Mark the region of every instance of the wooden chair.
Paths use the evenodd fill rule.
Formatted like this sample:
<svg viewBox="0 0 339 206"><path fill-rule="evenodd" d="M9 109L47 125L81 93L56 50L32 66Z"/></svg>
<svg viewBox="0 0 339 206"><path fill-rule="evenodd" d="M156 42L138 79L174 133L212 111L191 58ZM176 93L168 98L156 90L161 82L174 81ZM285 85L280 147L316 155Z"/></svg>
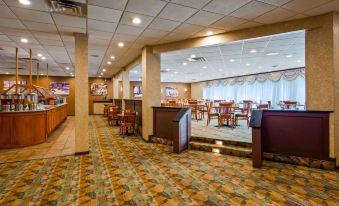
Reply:
<svg viewBox="0 0 339 206"><path fill-rule="evenodd" d="M128 114L124 114L122 121L122 124L120 126L120 135L124 135L127 133L127 129L128 130L130 134L132 130L132 134L136 133L135 132L136 114L134 113L126 113Z"/></svg>
<svg viewBox="0 0 339 206"><path fill-rule="evenodd" d="M283 108L287 110L296 109L297 103L298 102L292 101L283 101L284 108L283 106Z"/></svg>
<svg viewBox="0 0 339 206"><path fill-rule="evenodd" d="M219 112L218 114L215 110L214 112L212 107L213 103L212 101L211 101L209 102L204 103L206 104L207 112L207 126L209 126L211 119L219 119Z"/></svg>
<svg viewBox="0 0 339 206"><path fill-rule="evenodd" d="M271 101L267 101L268 103L268 108L271 109L272 109L272 102Z"/></svg>
<svg viewBox="0 0 339 206"><path fill-rule="evenodd" d="M233 107L232 109L233 103L231 102L221 102L220 104L219 102L220 109L218 125L219 127L220 128L225 121L230 122L230 126L233 128L234 128L234 124L233 111Z"/></svg>
<svg viewBox="0 0 339 206"><path fill-rule="evenodd" d="M260 104L256 107L259 109L269 109L269 105L267 104Z"/></svg>
<svg viewBox="0 0 339 206"><path fill-rule="evenodd" d="M241 120L246 120L247 122L247 127L249 126L250 116L250 115L252 111L252 103L254 103L250 100L244 100L243 102L243 106L242 113L235 114L235 125L238 125L238 121Z"/></svg>
<svg viewBox="0 0 339 206"><path fill-rule="evenodd" d="M202 116L201 112L199 108L199 106L196 101L192 102L189 102L188 107L191 108L192 114L192 118L193 118L197 120L202 118Z"/></svg>
<svg viewBox="0 0 339 206"><path fill-rule="evenodd" d="M119 123L119 116L117 115L121 114L121 110L117 108L115 110L114 108L112 112L110 112L110 116L109 123L111 125L117 126Z"/></svg>

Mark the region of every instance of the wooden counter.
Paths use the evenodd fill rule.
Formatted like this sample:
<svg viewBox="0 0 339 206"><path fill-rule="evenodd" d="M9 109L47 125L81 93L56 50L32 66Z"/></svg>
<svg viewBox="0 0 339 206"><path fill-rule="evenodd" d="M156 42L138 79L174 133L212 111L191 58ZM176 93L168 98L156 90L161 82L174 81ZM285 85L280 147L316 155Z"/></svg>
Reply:
<svg viewBox="0 0 339 206"><path fill-rule="evenodd" d="M93 114L98 115L104 114L104 110L105 104L109 104L113 103L113 100L104 100L100 101L93 101Z"/></svg>
<svg viewBox="0 0 339 206"><path fill-rule="evenodd" d="M67 104L63 104L51 109L38 111L9 112L0 112L0 148L11 148L27 146L41 143L45 141L47 137L61 122L67 118Z"/></svg>

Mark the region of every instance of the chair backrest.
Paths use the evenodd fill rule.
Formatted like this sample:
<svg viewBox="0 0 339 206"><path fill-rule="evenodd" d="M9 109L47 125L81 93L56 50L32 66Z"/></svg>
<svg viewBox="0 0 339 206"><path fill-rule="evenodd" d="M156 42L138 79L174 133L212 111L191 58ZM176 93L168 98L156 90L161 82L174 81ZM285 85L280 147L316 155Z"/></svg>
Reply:
<svg viewBox="0 0 339 206"><path fill-rule="evenodd" d="M251 100L244 100L243 103L243 112L247 114L250 114L252 111L252 107L253 101Z"/></svg>
<svg viewBox="0 0 339 206"><path fill-rule="evenodd" d="M258 109L269 109L269 105L267 104L259 104L258 107Z"/></svg>
<svg viewBox="0 0 339 206"><path fill-rule="evenodd" d="M293 101L283 101L284 105L284 109L295 109L297 105L297 102Z"/></svg>
<svg viewBox="0 0 339 206"><path fill-rule="evenodd" d="M266 101L268 102L268 106L270 110L272 107L272 102L270 101Z"/></svg>
<svg viewBox="0 0 339 206"><path fill-rule="evenodd" d="M220 104L219 102L220 109L220 113L223 114L230 114L233 110L232 105L233 107L233 103L231 102L221 102Z"/></svg>
<svg viewBox="0 0 339 206"><path fill-rule="evenodd" d="M208 113L211 113L211 111L213 103L212 101L208 101L205 103L206 107Z"/></svg>
<svg viewBox="0 0 339 206"><path fill-rule="evenodd" d="M131 109L128 108L124 110L125 115L127 113L131 113Z"/></svg>
<svg viewBox="0 0 339 206"><path fill-rule="evenodd" d="M130 113L132 114L126 114L128 115L125 114L123 118L123 123L128 124L135 124L136 116L137 115Z"/></svg>

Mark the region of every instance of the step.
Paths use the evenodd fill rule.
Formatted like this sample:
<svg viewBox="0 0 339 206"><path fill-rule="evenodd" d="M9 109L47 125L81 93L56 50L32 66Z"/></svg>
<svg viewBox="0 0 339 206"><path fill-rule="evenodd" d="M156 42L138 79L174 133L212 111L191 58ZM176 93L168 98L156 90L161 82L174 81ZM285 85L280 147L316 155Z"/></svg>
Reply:
<svg viewBox="0 0 339 206"><path fill-rule="evenodd" d="M223 145L208 143L194 141L190 141L189 144L188 149L192 150L196 150L210 152L220 153L220 154L236 156L242 157L251 158L252 153L252 149L251 148L233 145Z"/></svg>
<svg viewBox="0 0 339 206"><path fill-rule="evenodd" d="M191 141L204 143L215 144L224 145L237 146L241 147L252 148L252 143L246 142L242 142L231 140L226 140L215 138L210 138L202 137L192 136L190 140Z"/></svg>

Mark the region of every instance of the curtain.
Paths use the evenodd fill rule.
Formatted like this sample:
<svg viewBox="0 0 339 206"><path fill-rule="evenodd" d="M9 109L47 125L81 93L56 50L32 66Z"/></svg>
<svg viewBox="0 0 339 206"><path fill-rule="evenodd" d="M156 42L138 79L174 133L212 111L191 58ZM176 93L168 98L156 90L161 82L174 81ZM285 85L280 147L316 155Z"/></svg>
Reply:
<svg viewBox="0 0 339 206"><path fill-rule="evenodd" d="M232 79L234 80L220 80L219 79L220 83L215 83L215 81L211 84L205 84L203 91L203 99L224 100L233 100L237 102L240 102L244 100L252 100L258 103L267 103L267 101L272 101L272 105L277 105L281 101L285 100L296 101L301 104L305 104L305 84L304 71L299 70L298 75L291 77L293 72L294 71L287 71L288 73L279 72L279 79L277 73L278 72L266 74L266 78L264 78L264 75L257 76L253 75L248 77L242 77L243 79L247 78L248 80L239 81ZM253 76L255 76L257 80L253 81ZM271 75L271 78L267 77ZM224 82L228 81L228 83Z"/></svg>

